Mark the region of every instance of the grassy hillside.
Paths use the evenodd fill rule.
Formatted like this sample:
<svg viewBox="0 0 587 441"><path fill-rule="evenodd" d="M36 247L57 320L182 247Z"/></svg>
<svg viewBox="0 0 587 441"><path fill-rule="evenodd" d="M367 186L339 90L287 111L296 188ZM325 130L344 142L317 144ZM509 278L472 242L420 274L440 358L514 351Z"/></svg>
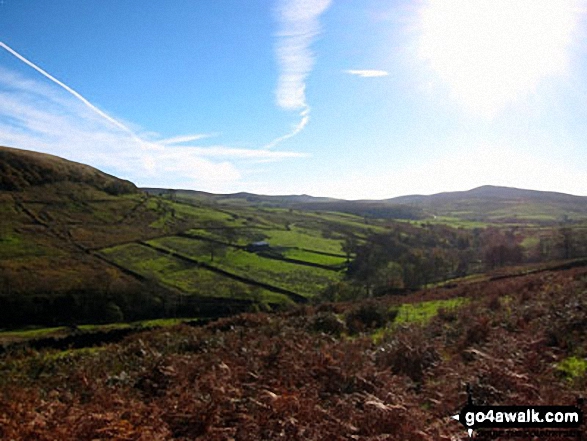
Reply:
<svg viewBox="0 0 587 441"><path fill-rule="evenodd" d="M346 213L365 218L416 220L423 220L475 227L494 223L518 225L552 225L561 222L587 222L587 197L552 192L528 190L488 185L467 191L441 193L428 196L418 195L403 196L384 200L366 200L352 201L303 195L289 196L271 196L242 193L218 195L203 192L184 190L172 190L173 196L179 200L212 203L224 206L251 206L267 208L280 208L309 211ZM150 188L145 190L151 194L168 195L170 190Z"/></svg>
<svg viewBox="0 0 587 441"><path fill-rule="evenodd" d="M273 307L311 299L330 283L341 279L346 257L341 248L344 235L355 230L360 235L382 226L366 226L361 218L324 219L298 211L261 209L249 205L224 207L210 201L179 201L175 198L152 196L140 192L131 184L84 165L38 153L6 148L0 148L1 166L0 210L3 220L0 231L0 328L33 324L55 325L99 321L126 320L173 315L213 315L233 300L241 300L240 309L259 304ZM246 245L259 240L270 241L271 247L268 254L247 250Z"/></svg>
<svg viewBox="0 0 587 441"><path fill-rule="evenodd" d="M302 196L212 195L200 192L151 189L145 194L131 184L84 165L48 155L0 147L2 186L0 192L0 329L34 324L51 326L181 316L212 316L247 309L281 308L296 302L312 302L323 298L346 299L410 290L446 280L513 264L532 264L559 259L571 259L587 255L587 231L580 224L566 223L564 229L518 223L513 227L496 220L497 230L487 219L472 226L483 228L454 228L442 224L459 220L456 210L425 222L388 219L393 210L404 210L398 205L378 212L385 202L352 202ZM466 194L442 196L446 201L467 199L472 205L504 208L513 198L527 195L526 191L487 189ZM579 206L581 198L531 193L528 200ZM255 242L262 242L266 245L256 249Z"/></svg>
<svg viewBox="0 0 587 441"><path fill-rule="evenodd" d="M550 225L563 221L585 222L587 218L587 197L577 196L560 193L518 189L514 188L491 186L484 186L472 190L460 192L443 193L427 196L403 196L386 201L391 204L402 204L422 209L432 217L441 217L443 221L473 221L489 223L497 223Z"/></svg>
<svg viewBox="0 0 587 441"><path fill-rule="evenodd" d="M111 176L92 167L47 154L4 147L0 146L0 190L6 190L10 191L21 190L34 186L67 182L86 184L96 189L111 194L137 193L137 187L130 182Z"/></svg>

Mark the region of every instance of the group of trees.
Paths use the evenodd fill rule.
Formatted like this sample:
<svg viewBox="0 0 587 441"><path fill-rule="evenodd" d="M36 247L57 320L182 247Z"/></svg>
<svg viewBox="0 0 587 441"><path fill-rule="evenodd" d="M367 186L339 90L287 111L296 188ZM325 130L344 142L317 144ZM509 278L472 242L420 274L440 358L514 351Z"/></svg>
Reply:
<svg viewBox="0 0 587 441"><path fill-rule="evenodd" d="M549 234L540 237L538 244L532 254L531 258L536 261L544 261L560 259L569 259L587 256L587 229L572 228L565 226L553 231Z"/></svg>
<svg viewBox="0 0 587 441"><path fill-rule="evenodd" d="M367 240L355 246L354 259L349 263L348 274L350 280L363 286L365 293L369 296L415 288L446 278L457 273L462 267L463 260L469 257L466 246L467 242L460 235L450 236L442 236L432 228L419 231L404 232L398 229L387 234L376 234L369 236Z"/></svg>
<svg viewBox="0 0 587 441"><path fill-rule="evenodd" d="M565 259L587 256L587 230L558 227L544 232L524 247L525 232L517 227L501 228L493 227L469 229L427 224L416 226L404 224L384 233L373 234L362 240L350 235L342 247L349 261L346 281L334 285L324 292L322 297L331 301L373 296L412 290L437 282L474 273L493 270L500 267L524 263ZM538 245L531 245L537 241Z"/></svg>

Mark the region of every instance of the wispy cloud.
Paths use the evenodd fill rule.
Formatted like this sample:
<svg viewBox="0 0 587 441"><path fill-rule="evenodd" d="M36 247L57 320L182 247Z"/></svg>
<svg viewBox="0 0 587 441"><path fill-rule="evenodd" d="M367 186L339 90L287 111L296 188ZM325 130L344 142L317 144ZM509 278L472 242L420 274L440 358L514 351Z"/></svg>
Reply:
<svg viewBox="0 0 587 441"><path fill-rule="evenodd" d="M95 106L79 93L60 81L38 66L4 43L0 41L0 47L48 79L69 93L95 113L129 134L134 137L136 136L132 130L100 109Z"/></svg>
<svg viewBox="0 0 587 441"><path fill-rule="evenodd" d="M110 173L123 177L143 186L178 187L188 185L193 188L216 192L226 192L235 191L243 185L243 176L247 175L252 164L279 161L306 156L296 152L277 152L264 149L242 149L219 145L208 146L184 144L200 141L215 135L211 134L199 134L176 136L164 139L151 134L130 129L131 124L122 122L100 110L81 95L46 72L17 56L17 58L43 75L47 81L0 68L0 145L10 146L53 154L100 168Z"/></svg>
<svg viewBox="0 0 587 441"><path fill-rule="evenodd" d="M159 144L168 145L173 145L196 141L217 136L217 134L193 134L191 135L181 135L157 141Z"/></svg>
<svg viewBox="0 0 587 441"><path fill-rule="evenodd" d="M297 135L297 134L301 132L308 123L310 118L309 114L311 109L307 106L300 114L301 119L297 125L295 125L292 131L273 140L264 147L266 149L270 149L282 142Z"/></svg>
<svg viewBox="0 0 587 441"><path fill-rule="evenodd" d="M276 12L279 28L277 35L276 52L279 68L279 76L276 91L276 101L278 106L286 110L301 110L300 115L301 120L289 133L278 138L269 143L265 148L271 148L283 141L296 135L306 126L309 121L310 106L307 104L305 91L307 78L314 66L315 57L310 47L321 30L319 19L320 15L330 7L331 0L280 0Z"/></svg>
<svg viewBox="0 0 587 441"><path fill-rule="evenodd" d="M368 69L364 70L346 70L345 73L365 78L380 77L388 76L390 74L386 71L382 70L375 70Z"/></svg>

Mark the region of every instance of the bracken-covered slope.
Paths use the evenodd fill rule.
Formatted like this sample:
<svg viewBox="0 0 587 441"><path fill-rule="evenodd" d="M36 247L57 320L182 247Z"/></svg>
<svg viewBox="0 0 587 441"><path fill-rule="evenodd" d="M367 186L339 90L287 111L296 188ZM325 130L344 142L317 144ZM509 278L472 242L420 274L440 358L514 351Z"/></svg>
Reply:
<svg viewBox="0 0 587 441"><path fill-rule="evenodd" d="M182 326L135 334L118 344L83 350L12 353L0 358L0 438L20 440L44 439L197 440L282 440L445 441L470 439L464 427L451 418L467 403L466 383L476 405L574 405L586 392L585 361L587 310L587 275L584 267L481 283L467 284L449 289L423 291L404 297L388 297L358 304L327 304L316 308L307 306L279 314L247 314L221 320L202 328ZM558 432L561 439L585 439ZM506 434L493 439L523 439ZM578 430L585 436L585 424ZM551 439L537 435L534 439Z"/></svg>

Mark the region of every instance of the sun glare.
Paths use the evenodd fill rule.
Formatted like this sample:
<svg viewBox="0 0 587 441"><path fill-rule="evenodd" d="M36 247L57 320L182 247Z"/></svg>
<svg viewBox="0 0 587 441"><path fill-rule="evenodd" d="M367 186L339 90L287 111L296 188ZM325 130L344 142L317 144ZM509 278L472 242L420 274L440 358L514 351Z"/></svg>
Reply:
<svg viewBox="0 0 587 441"><path fill-rule="evenodd" d="M481 115L492 117L507 105L532 93L543 79L563 74L567 71L569 63L569 50L579 19L578 0L425 0L420 10L418 54L449 87L453 98L459 102L468 110Z"/></svg>

